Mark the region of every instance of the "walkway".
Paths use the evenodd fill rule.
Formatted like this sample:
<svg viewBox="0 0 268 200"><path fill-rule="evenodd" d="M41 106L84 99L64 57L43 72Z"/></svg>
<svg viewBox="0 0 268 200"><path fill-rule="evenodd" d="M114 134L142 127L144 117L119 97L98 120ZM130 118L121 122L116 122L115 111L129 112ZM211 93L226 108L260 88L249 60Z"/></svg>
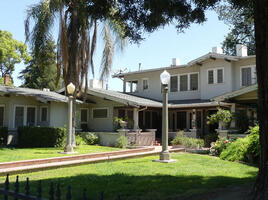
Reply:
<svg viewBox="0 0 268 200"><path fill-rule="evenodd" d="M87 154L67 156L63 157L58 157L42 159L27 160L10 162L0 163L0 175L5 175L8 173L15 173L27 171L35 171L48 168L64 167L66 166L77 165L107 161L113 160L130 158L137 157L153 155L161 153L161 147L146 147L135 149L131 149L118 151L98 153ZM170 149L170 152L184 152L184 148L177 148L175 149Z"/></svg>

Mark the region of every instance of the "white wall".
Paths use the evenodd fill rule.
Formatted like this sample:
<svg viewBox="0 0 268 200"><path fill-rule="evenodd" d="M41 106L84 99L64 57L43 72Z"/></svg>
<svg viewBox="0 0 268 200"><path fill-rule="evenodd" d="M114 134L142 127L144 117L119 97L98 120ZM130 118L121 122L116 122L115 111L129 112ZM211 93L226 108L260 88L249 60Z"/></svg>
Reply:
<svg viewBox="0 0 268 200"><path fill-rule="evenodd" d="M50 126L53 127L64 127L64 125L67 129L68 110L68 105L67 103L55 102L51 102L50 105Z"/></svg>

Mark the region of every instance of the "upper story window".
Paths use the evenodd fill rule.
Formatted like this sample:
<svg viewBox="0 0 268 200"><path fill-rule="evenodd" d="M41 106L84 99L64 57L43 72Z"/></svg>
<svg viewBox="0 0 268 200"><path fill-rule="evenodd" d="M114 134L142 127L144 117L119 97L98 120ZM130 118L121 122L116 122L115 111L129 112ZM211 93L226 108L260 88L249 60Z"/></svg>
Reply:
<svg viewBox="0 0 268 200"><path fill-rule="evenodd" d="M170 91L173 92L177 92L178 90L178 76L171 76L170 83Z"/></svg>
<svg viewBox="0 0 268 200"><path fill-rule="evenodd" d="M0 104L0 127L3 127L4 123L4 106L1 106Z"/></svg>
<svg viewBox="0 0 268 200"><path fill-rule="evenodd" d="M188 89L188 75L180 75L180 91L187 91Z"/></svg>
<svg viewBox="0 0 268 200"><path fill-rule="evenodd" d="M209 69L207 75L208 73L208 84L216 84L223 83L224 81L224 69L222 68L217 68L213 69Z"/></svg>
<svg viewBox="0 0 268 200"><path fill-rule="evenodd" d="M127 85L126 92L137 92L138 90L138 81L136 80L134 81L127 81Z"/></svg>
<svg viewBox="0 0 268 200"><path fill-rule="evenodd" d="M92 114L93 112L93 118L95 119L108 118L108 109L106 108L94 108Z"/></svg>
<svg viewBox="0 0 268 200"><path fill-rule="evenodd" d="M190 74L190 90L198 90L198 74Z"/></svg>
<svg viewBox="0 0 268 200"><path fill-rule="evenodd" d="M256 83L256 67L254 66L247 66L245 67L241 67L241 86L249 86Z"/></svg>
<svg viewBox="0 0 268 200"><path fill-rule="evenodd" d="M143 90L147 90L149 86L148 85L148 79L144 79L142 80L143 86Z"/></svg>

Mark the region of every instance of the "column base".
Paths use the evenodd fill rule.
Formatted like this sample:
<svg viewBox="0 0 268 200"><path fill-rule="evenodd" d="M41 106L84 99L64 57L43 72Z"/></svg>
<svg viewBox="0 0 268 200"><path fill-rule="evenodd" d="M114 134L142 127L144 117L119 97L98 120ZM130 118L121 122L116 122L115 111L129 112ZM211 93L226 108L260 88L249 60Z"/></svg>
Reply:
<svg viewBox="0 0 268 200"><path fill-rule="evenodd" d="M153 162L167 163L177 162L177 160L176 159L162 160L158 159L160 160L153 160Z"/></svg>
<svg viewBox="0 0 268 200"><path fill-rule="evenodd" d="M65 146L64 151L65 152L61 152L67 154L72 154L77 152L74 152L73 146L70 144L69 144Z"/></svg>

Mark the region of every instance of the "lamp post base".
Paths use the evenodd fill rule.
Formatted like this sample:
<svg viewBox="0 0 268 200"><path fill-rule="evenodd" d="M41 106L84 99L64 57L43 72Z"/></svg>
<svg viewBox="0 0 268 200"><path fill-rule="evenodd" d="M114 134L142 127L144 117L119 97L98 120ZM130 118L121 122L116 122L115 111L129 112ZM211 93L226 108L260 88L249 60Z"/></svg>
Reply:
<svg viewBox="0 0 268 200"><path fill-rule="evenodd" d="M69 145L66 145L64 149L64 153L68 154L67 153L69 154L74 153L75 153L73 149L72 145L68 144Z"/></svg>
<svg viewBox="0 0 268 200"><path fill-rule="evenodd" d="M168 151L162 151L160 154L160 159L158 160L153 160L154 162L167 163L173 162L177 162L178 161L174 159L170 159L170 155Z"/></svg>
<svg viewBox="0 0 268 200"><path fill-rule="evenodd" d="M170 159L168 160L153 160L153 162L167 163L177 162L177 160L175 159Z"/></svg>

